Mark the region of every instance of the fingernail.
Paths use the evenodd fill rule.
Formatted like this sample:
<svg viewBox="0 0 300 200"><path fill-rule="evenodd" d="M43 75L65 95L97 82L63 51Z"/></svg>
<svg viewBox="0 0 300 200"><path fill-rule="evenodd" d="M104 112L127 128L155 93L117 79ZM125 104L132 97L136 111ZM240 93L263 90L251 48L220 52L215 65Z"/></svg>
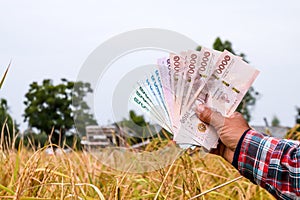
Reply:
<svg viewBox="0 0 300 200"><path fill-rule="evenodd" d="M204 111L205 107L203 104L199 104L197 108L197 111L200 113Z"/></svg>

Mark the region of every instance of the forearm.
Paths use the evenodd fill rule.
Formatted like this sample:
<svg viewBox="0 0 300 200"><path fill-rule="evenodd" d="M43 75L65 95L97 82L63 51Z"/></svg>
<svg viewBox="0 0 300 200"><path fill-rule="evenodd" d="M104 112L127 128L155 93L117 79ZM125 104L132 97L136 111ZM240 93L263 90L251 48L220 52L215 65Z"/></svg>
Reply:
<svg viewBox="0 0 300 200"><path fill-rule="evenodd" d="M296 196L300 196L300 145L298 141L286 140L278 139L264 135L253 130L248 130L240 141L235 153L233 164L239 171L244 176L253 182L265 188L276 197L288 199Z"/></svg>

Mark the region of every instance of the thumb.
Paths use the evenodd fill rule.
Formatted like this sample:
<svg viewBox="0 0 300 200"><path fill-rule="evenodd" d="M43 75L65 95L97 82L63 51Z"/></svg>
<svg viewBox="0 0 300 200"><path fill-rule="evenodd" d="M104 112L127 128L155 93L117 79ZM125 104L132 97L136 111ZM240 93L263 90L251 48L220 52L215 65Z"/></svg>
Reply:
<svg viewBox="0 0 300 200"><path fill-rule="evenodd" d="M224 125L225 119L220 112L214 111L210 108L204 105L201 104L197 106L196 113L197 114L200 120L206 123L211 125L217 129L217 131Z"/></svg>

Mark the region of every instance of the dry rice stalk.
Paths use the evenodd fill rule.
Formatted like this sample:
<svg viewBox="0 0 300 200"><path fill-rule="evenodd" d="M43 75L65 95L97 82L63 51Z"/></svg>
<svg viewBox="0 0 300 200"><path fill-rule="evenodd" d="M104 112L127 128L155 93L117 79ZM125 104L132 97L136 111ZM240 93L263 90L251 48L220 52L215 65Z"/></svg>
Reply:
<svg viewBox="0 0 300 200"><path fill-rule="evenodd" d="M242 176L240 176L234 179L224 183L213 188L199 194L191 198L190 199L190 200L195 199L208 193L215 190L225 186L242 178L244 177Z"/></svg>

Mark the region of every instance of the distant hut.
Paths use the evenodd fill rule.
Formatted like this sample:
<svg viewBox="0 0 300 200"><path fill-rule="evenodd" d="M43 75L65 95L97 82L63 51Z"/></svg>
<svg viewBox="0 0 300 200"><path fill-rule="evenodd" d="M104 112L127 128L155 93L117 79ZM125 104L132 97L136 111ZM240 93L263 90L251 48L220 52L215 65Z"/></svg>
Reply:
<svg viewBox="0 0 300 200"><path fill-rule="evenodd" d="M252 128L259 132L265 133L271 136L278 138L284 138L286 134L290 129L290 127L278 126L252 126Z"/></svg>
<svg viewBox="0 0 300 200"><path fill-rule="evenodd" d="M81 144L84 145L85 149L91 150L93 149L102 148L110 146L117 146L118 144L118 140L117 135L118 133L116 127L112 125L108 126L102 126L104 127L96 126L87 126L86 129L86 137L84 138L82 138Z"/></svg>

